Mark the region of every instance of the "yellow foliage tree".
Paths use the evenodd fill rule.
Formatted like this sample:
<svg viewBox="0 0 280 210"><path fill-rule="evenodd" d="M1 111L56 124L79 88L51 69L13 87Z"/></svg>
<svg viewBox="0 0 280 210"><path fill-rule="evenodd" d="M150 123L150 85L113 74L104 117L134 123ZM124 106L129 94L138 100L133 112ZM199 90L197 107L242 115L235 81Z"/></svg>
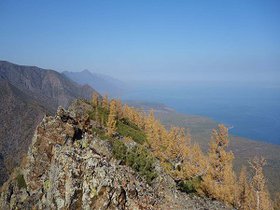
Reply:
<svg viewBox="0 0 280 210"><path fill-rule="evenodd" d="M140 128L140 129L144 129L145 127L145 114L132 107L127 106L129 105L124 105L123 110L123 117L128 119Z"/></svg>
<svg viewBox="0 0 280 210"><path fill-rule="evenodd" d="M123 118L123 108L122 103L120 99L119 99L117 100L116 101L117 116L118 118L119 119Z"/></svg>
<svg viewBox="0 0 280 210"><path fill-rule="evenodd" d="M145 131L147 138L146 146L152 151L154 155L162 161L164 160L165 156L166 148L165 141L167 137L167 132L163 125L157 120L155 119L153 110L151 110L149 115L146 119L145 122Z"/></svg>
<svg viewBox="0 0 280 210"><path fill-rule="evenodd" d="M193 178L204 175L207 170L207 162L198 144L191 145L191 137L189 131L186 135L183 128L175 128L173 127L168 134L165 156L167 161L171 162L172 166L171 170L169 170L175 179L185 180Z"/></svg>
<svg viewBox="0 0 280 210"><path fill-rule="evenodd" d="M109 102L108 95L107 94L103 96L102 101L102 107L107 110L109 107Z"/></svg>
<svg viewBox="0 0 280 210"><path fill-rule="evenodd" d="M153 131L152 132L153 135L151 139L150 138L150 142L151 150L155 153L153 154L161 160L162 160L165 158L166 154L165 155L166 149L164 145L164 142L167 137L167 133L163 125L157 120L156 119L153 123L152 128Z"/></svg>
<svg viewBox="0 0 280 210"><path fill-rule="evenodd" d="M270 199L269 193L267 189L266 182L263 172L263 167L266 163L266 161L263 157L257 158L259 157L254 157L252 161L248 161L251 167L254 171L254 175L251 182L251 186L254 194L254 203L252 203L252 209L257 210L269 210L273 209L272 202Z"/></svg>
<svg viewBox="0 0 280 210"><path fill-rule="evenodd" d="M203 181L201 187L204 193L210 197L218 199L227 203L234 204L236 192L235 184L236 184L235 176L232 167L232 162L234 157L232 152L225 152L229 142L228 129L223 125L219 125L217 130L214 129L212 133L209 152L208 155L209 168L207 172L203 177Z"/></svg>
<svg viewBox="0 0 280 210"><path fill-rule="evenodd" d="M98 93L94 92L92 96L92 103L94 108L97 108L99 104L99 97Z"/></svg>
<svg viewBox="0 0 280 210"><path fill-rule="evenodd" d="M155 119L153 110L151 110L147 118L146 117L145 126L145 132L147 136L147 140L146 145L147 143L148 148L151 148L152 143L154 135L154 127Z"/></svg>
<svg viewBox="0 0 280 210"><path fill-rule="evenodd" d="M190 179L203 176L206 172L208 168L208 163L205 156L201 150L200 146L197 144L193 144L195 145L190 145L188 151L185 155L183 164L182 165L182 173L184 174L184 178L186 179Z"/></svg>
<svg viewBox="0 0 280 210"><path fill-rule="evenodd" d="M126 103L123 107L123 117L129 119L129 108L130 108Z"/></svg>
<svg viewBox="0 0 280 210"><path fill-rule="evenodd" d="M163 149L164 150L162 155L164 158L164 166L171 175L176 179L183 179L185 175L184 171L182 169L183 163L185 159L185 156L189 153L189 149L187 146L187 139L183 128L173 127L172 126L169 132L168 131L166 138L165 137L162 141Z"/></svg>
<svg viewBox="0 0 280 210"><path fill-rule="evenodd" d="M165 147L166 152L165 152L167 159L168 159L176 164L182 163L184 159L185 153L187 153L186 148L187 150L187 141L185 133L183 128L173 127L172 127L168 133L167 136L168 137L164 139L163 143Z"/></svg>
<svg viewBox="0 0 280 210"><path fill-rule="evenodd" d="M110 103L110 110L108 118L107 127L107 134L108 136L112 136L116 131L117 117L117 110L116 101L114 100L113 99Z"/></svg>
<svg viewBox="0 0 280 210"><path fill-rule="evenodd" d="M247 177L247 171L245 166L242 166L239 177L237 185L238 194L237 199L235 202L235 205L238 209L243 210L249 210L253 209L252 203L254 203L254 198L252 189L248 182Z"/></svg>

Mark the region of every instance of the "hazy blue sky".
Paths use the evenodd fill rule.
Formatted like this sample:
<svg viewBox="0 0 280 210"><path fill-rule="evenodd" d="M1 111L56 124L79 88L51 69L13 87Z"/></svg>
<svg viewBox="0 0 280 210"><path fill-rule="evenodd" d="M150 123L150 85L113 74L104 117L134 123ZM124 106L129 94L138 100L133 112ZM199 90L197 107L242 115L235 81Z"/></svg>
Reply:
<svg viewBox="0 0 280 210"><path fill-rule="evenodd" d="M35 65L46 68L75 71L87 69L112 75L118 78L136 80L229 80L244 81L251 80L280 81L280 1L259 0L205 0L181 1L147 0L133 1L111 0L88 1L36 0L32 1L20 0L0 0L0 60L6 60L20 64Z"/></svg>

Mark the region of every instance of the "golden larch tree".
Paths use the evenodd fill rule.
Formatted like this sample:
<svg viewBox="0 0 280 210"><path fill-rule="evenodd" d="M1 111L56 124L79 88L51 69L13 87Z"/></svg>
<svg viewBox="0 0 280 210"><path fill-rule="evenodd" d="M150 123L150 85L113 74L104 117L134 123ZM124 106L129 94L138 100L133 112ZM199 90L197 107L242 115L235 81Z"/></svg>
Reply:
<svg viewBox="0 0 280 210"><path fill-rule="evenodd" d="M167 137L167 133L164 127L158 120L151 121L152 124L151 125L149 135L147 136L150 148L154 155L161 160L163 160L165 155L164 139L168 138Z"/></svg>
<svg viewBox="0 0 280 210"><path fill-rule="evenodd" d="M180 179L182 175L178 172L182 172L181 170L182 164L184 160L184 157L187 152L185 133L183 128L173 127L172 126L169 132L167 132L167 136L162 141L163 152L162 156L164 157L164 165L163 165L166 169L175 179Z"/></svg>
<svg viewBox="0 0 280 210"><path fill-rule="evenodd" d="M201 188L205 194L209 196L220 200L230 204L233 204L235 200L236 191L235 187L236 181L234 173L232 167L232 162L234 157L232 152L227 152L226 149L228 145L229 141L228 130L224 125L219 125L217 130L215 129L213 130L211 138L210 147L208 154L209 169L203 178L202 184Z"/></svg>
<svg viewBox="0 0 280 210"><path fill-rule="evenodd" d="M107 134L108 136L112 136L116 131L117 127L116 129L117 121L117 109L116 102L115 100L111 100L110 104L110 108L109 113L107 125Z"/></svg>
<svg viewBox="0 0 280 210"><path fill-rule="evenodd" d="M155 119L153 110L151 110L148 117L146 118L145 131L147 138L146 146L153 152L155 156L161 160L163 160L165 155L166 154L162 154L165 153L164 141L167 137L167 133L165 128L164 127L159 121Z"/></svg>
<svg viewBox="0 0 280 210"><path fill-rule="evenodd" d="M118 119L119 119L123 118L123 108L122 103L120 99L117 99L116 102L117 115Z"/></svg>
<svg viewBox="0 0 280 210"><path fill-rule="evenodd" d="M105 94L102 99L102 107L107 110L108 110L109 106L109 101L108 96L109 95Z"/></svg>
<svg viewBox="0 0 280 210"><path fill-rule="evenodd" d="M129 107L126 103L123 107L123 117L129 119Z"/></svg>
<svg viewBox="0 0 280 210"><path fill-rule="evenodd" d="M191 144L187 147L182 166L182 172L184 176L185 179L192 179L196 177L202 177L207 171L209 166L205 156L202 151L199 145L197 143L192 145Z"/></svg>
<svg viewBox="0 0 280 210"><path fill-rule="evenodd" d="M99 104L99 97L98 93L94 92L92 96L92 103L94 108L97 108Z"/></svg>
<svg viewBox="0 0 280 210"><path fill-rule="evenodd" d="M168 132L167 136L168 137L163 140L164 149L166 150L165 155L166 153L166 157L167 161L168 159L176 165L183 162L184 154L187 152L183 150L186 149L186 136L183 128L173 127L172 126L169 132Z"/></svg>
<svg viewBox="0 0 280 210"><path fill-rule="evenodd" d="M150 149L154 136L154 125L155 121L154 112L152 109L149 113L148 117L146 118L145 127L145 132L147 136L147 143L146 141L147 147L149 147Z"/></svg>
<svg viewBox="0 0 280 210"><path fill-rule="evenodd" d="M236 201L235 200L235 205L238 209L243 210L249 210L253 209L252 204L253 202L254 204L254 198L251 186L248 182L248 178L247 171L245 166L242 166L237 184L238 195Z"/></svg>
<svg viewBox="0 0 280 210"><path fill-rule="evenodd" d="M172 171L173 176L177 179L184 180L192 179L204 175L207 170L208 165L205 157L198 144L191 144L191 136L189 130L186 134L183 128L172 128L169 133L169 139L170 139L168 147L167 152L168 159L172 159L175 164L174 171Z"/></svg>
<svg viewBox="0 0 280 210"><path fill-rule="evenodd" d="M257 158L259 157L254 157L252 161L249 161L249 163L254 172L254 175L251 182L251 186L254 194L254 199L253 208L251 209L260 210L269 210L273 209L272 202L270 199L269 193L267 189L266 182L263 172L263 166L266 165L266 161L263 157Z"/></svg>

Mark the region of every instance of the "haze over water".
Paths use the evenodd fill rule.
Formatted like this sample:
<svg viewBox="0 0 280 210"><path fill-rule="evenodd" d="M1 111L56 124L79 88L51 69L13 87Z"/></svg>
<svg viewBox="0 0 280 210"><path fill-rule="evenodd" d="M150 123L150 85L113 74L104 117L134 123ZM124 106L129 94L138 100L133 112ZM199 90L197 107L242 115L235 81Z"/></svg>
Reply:
<svg viewBox="0 0 280 210"><path fill-rule="evenodd" d="M230 133L235 135L276 144L280 144L280 86L265 86L249 84L248 85L233 83L198 83L188 84L179 84L174 83L157 85L140 85L132 89L123 98L127 100L140 100L154 102L160 102L182 113L206 116L225 124L231 128Z"/></svg>

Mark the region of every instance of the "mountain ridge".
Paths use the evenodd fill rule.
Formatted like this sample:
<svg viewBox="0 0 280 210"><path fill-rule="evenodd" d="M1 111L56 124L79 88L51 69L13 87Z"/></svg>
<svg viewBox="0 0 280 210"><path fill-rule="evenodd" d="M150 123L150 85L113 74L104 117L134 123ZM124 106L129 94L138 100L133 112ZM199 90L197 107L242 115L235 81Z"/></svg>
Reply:
<svg viewBox="0 0 280 210"><path fill-rule="evenodd" d="M92 87L96 89L97 91L103 95L107 94L112 97L112 96L116 97L116 95L121 95L123 91L127 88L125 83L121 81L110 76L93 72L86 69L79 72L77 72L63 71L62 74L81 85L83 85L87 84Z"/></svg>
<svg viewBox="0 0 280 210"><path fill-rule="evenodd" d="M0 172L0 186L6 178L7 179L8 174L14 167L18 165L21 158L27 150L37 124L38 124L45 114L53 114L59 105L62 105L66 107L76 98L90 98L95 91L90 86L86 85L82 86L77 84L58 72L44 69L34 66L27 66L14 64L7 61L0 61L0 120L1 124L0 133L1 138L0 145L0 153L1 157L0 162L1 167Z"/></svg>
<svg viewBox="0 0 280 210"><path fill-rule="evenodd" d="M163 170L160 165L156 163L155 169L159 175L149 184L135 171L131 168L121 163L113 154L112 145L112 141L99 138L94 131L96 124L93 120L89 120L90 115L88 114L93 108L91 104L77 99L67 110L59 107L55 116L46 116L38 126L35 133L26 158L22 162L20 167L15 170L10 178L2 187L0 193L0 204L3 209L12 209L16 208L25 209L131 209L233 209L218 201L214 201L208 198L202 198L195 195L191 196L177 190L175 181L168 175ZM81 137L76 137L75 132L80 129L82 133ZM132 148L136 146L135 144L127 143L128 146Z"/></svg>

